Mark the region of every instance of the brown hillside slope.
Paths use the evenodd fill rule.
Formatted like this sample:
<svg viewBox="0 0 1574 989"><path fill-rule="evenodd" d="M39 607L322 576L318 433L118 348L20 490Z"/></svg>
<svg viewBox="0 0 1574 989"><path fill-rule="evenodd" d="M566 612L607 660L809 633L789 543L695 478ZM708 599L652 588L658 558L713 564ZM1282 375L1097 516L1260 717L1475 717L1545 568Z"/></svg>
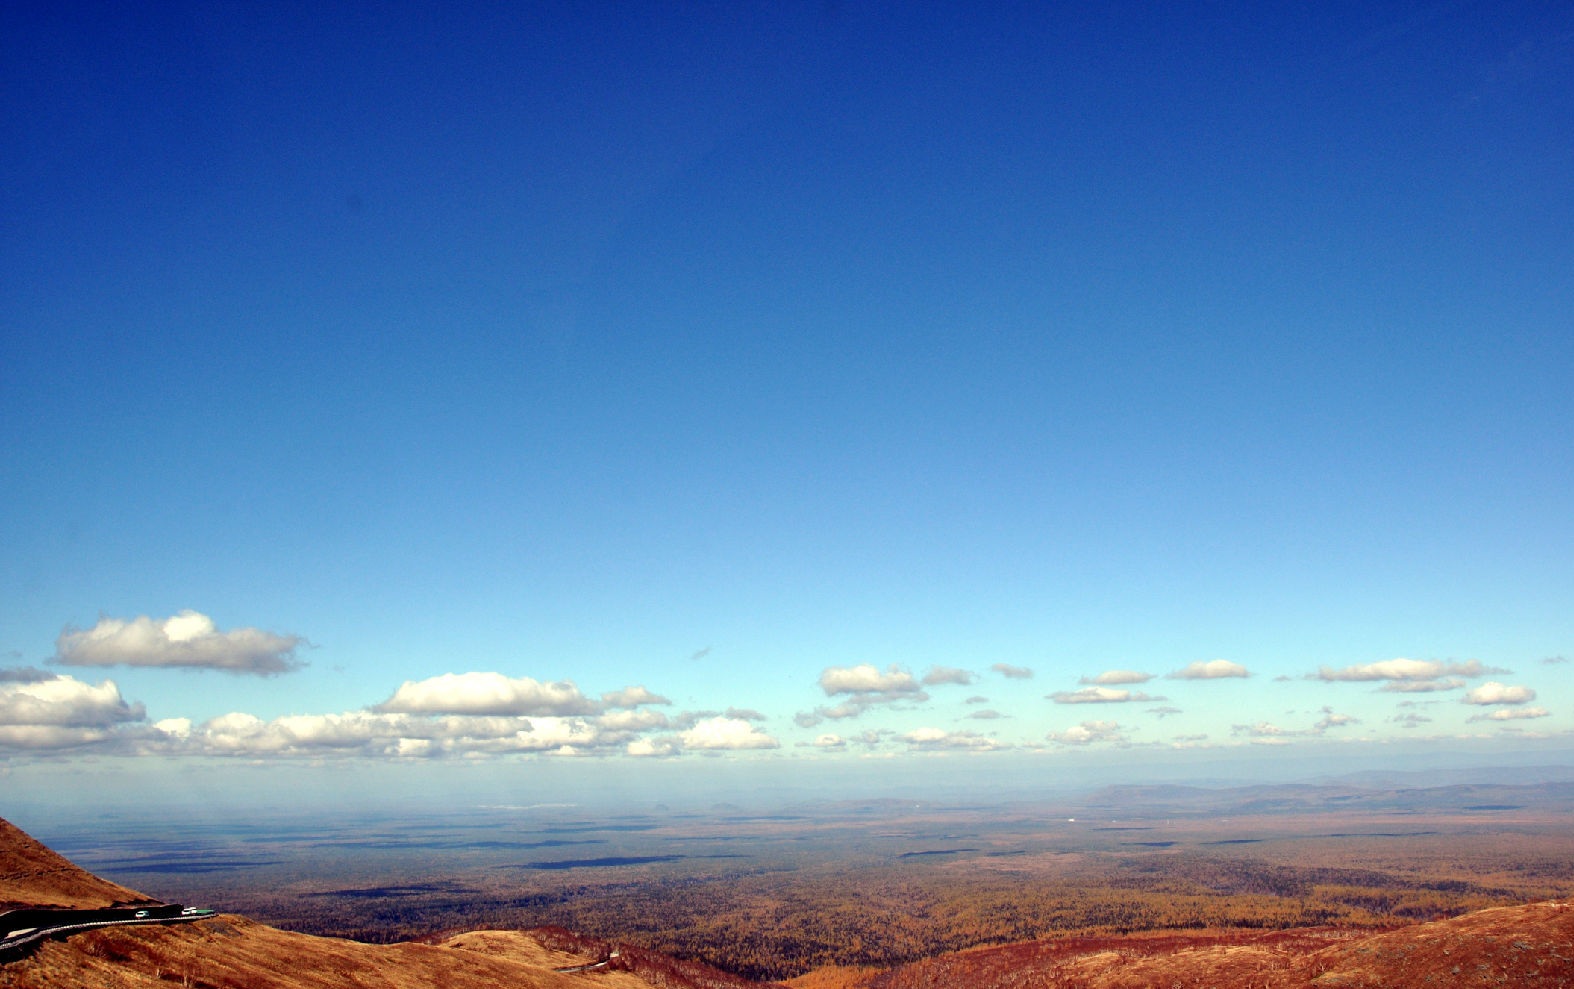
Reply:
<svg viewBox="0 0 1574 989"><path fill-rule="evenodd" d="M1574 907L1548 902L1521 906L1493 908L1455 918L1371 934L1322 929L1264 933L1218 932L1044 941L961 952L846 982L849 989L1147 989L1154 986L1228 989L1408 989L1424 987L1530 986L1542 989L1574 989Z"/></svg>
<svg viewBox="0 0 1574 989"><path fill-rule="evenodd" d="M137 892L99 878L81 869L5 820L0 818L0 911L26 906L54 906L84 908L108 907L118 903L138 903L155 902Z"/></svg>
<svg viewBox="0 0 1574 989"><path fill-rule="evenodd" d="M555 969L587 965L605 956L610 946L562 932L470 932L436 945L413 943L378 945L286 932L228 914L187 923L106 927L44 942L21 957L0 963L0 989L110 989L171 989L172 985L219 989L429 989L587 989L648 989L653 984L678 989L740 988L754 985L695 963L681 962L638 949L627 949L617 962L651 977L605 969L566 974ZM7 822L0 822L0 910L23 906L103 906L117 901L152 902L138 893L100 879L75 866Z"/></svg>
<svg viewBox="0 0 1574 989"><path fill-rule="evenodd" d="M551 951L523 936L512 939L507 952L476 951L445 945L414 944L377 945L285 932L227 914L191 924L111 927L44 944L30 957L0 966L0 988L23 989L70 986L86 989L168 989L172 986L201 986L210 989L427 989L432 986L447 989L584 989L591 985L620 989L649 989L649 984L625 972L556 973L552 969L594 960Z"/></svg>

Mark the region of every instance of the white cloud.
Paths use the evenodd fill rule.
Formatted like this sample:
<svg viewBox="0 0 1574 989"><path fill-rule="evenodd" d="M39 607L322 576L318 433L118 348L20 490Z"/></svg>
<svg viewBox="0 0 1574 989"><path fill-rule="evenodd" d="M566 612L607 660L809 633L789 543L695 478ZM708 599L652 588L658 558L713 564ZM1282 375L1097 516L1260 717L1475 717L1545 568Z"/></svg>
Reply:
<svg viewBox="0 0 1574 989"><path fill-rule="evenodd" d="M1152 680L1154 675L1143 672L1127 670L1110 670L1101 673L1094 677L1082 677L1079 682L1086 684L1106 685L1138 684Z"/></svg>
<svg viewBox="0 0 1574 989"><path fill-rule="evenodd" d="M1251 725L1239 724L1232 726L1232 733L1239 735L1243 734L1253 737L1279 737L1296 733L1286 730L1264 720Z"/></svg>
<svg viewBox="0 0 1574 989"><path fill-rule="evenodd" d="M995 740L971 731L951 732L940 728L923 727L900 736L912 749L929 750L946 750L987 751L997 749L1002 746Z"/></svg>
<svg viewBox="0 0 1574 989"><path fill-rule="evenodd" d="M924 694L920 686L909 673L893 665L883 673L870 663L851 667L831 667L823 670L819 682L821 687L828 696L843 694L858 695L880 695L886 697L914 697Z"/></svg>
<svg viewBox="0 0 1574 989"><path fill-rule="evenodd" d="M596 713L600 706L584 696L571 681L540 682L528 677L510 678L496 672L470 672L461 674L446 674L420 681L407 681L386 701L374 707L374 711L389 713L441 713L487 715L580 715ZM627 688L622 694L644 688Z"/></svg>
<svg viewBox="0 0 1574 989"><path fill-rule="evenodd" d="M99 744L111 741L115 737L110 729L95 727L59 725L10 725L0 724L0 749L45 750L67 749Z"/></svg>
<svg viewBox="0 0 1574 989"><path fill-rule="evenodd" d="M746 720L719 716L699 722L680 736L683 746L688 749L712 750L775 749L781 744Z"/></svg>
<svg viewBox="0 0 1574 989"><path fill-rule="evenodd" d="M813 743L814 747L830 750L844 750L847 746L847 741L838 735L830 733L818 735Z"/></svg>
<svg viewBox="0 0 1574 989"><path fill-rule="evenodd" d="M142 720L146 714L140 704L132 707L121 696L114 681L104 681L95 686L69 677L56 677L49 680L0 684L0 725L54 725L107 727L122 722Z"/></svg>
<svg viewBox="0 0 1574 989"><path fill-rule="evenodd" d="M1183 669L1170 674L1170 678L1192 680L1230 678L1234 677L1245 678L1250 676L1249 671L1242 665L1222 659L1217 659L1210 661L1197 661L1190 664Z"/></svg>
<svg viewBox="0 0 1574 989"><path fill-rule="evenodd" d="M991 670L1009 679L1025 679L1032 678L1034 674L1030 668L1003 663L992 664Z"/></svg>
<svg viewBox="0 0 1574 989"><path fill-rule="evenodd" d="M838 720L860 716L874 705L927 701L929 696L910 673L892 664L884 673L870 663L850 667L829 667L822 671L819 681L822 690L829 696L846 696L846 700L833 707L820 707L811 712L800 712L794 718L799 727L811 728L828 719Z"/></svg>
<svg viewBox="0 0 1574 989"><path fill-rule="evenodd" d="M609 708L634 708L644 705L667 705L672 702L664 697L654 693L643 686L636 685L627 687L619 691L610 692L602 694L602 703Z"/></svg>
<svg viewBox="0 0 1574 989"><path fill-rule="evenodd" d="M1061 732L1051 732L1046 737L1049 741L1068 746L1081 746L1103 742L1124 743L1126 739L1117 722L1100 720L1082 722Z"/></svg>
<svg viewBox="0 0 1574 989"><path fill-rule="evenodd" d="M625 747L625 754L635 757L665 757L677 755L680 751L675 740L664 738L653 739L649 738L642 738L631 742Z"/></svg>
<svg viewBox="0 0 1574 989"><path fill-rule="evenodd" d="M125 666L212 669L241 674L270 675L298 670L304 664L295 657L295 650L305 643L300 636L279 634L252 628L241 628L222 633L207 616L187 609L170 618L159 620L144 616L127 621L103 616L91 630L64 629L57 639L55 662L70 666Z"/></svg>
<svg viewBox="0 0 1574 989"><path fill-rule="evenodd" d="M1479 705L1497 705L1501 704L1512 705L1523 704L1535 699L1537 693L1529 687L1518 685L1507 685L1494 681L1489 681L1465 693L1462 699L1464 703Z"/></svg>
<svg viewBox="0 0 1574 989"><path fill-rule="evenodd" d="M1048 699L1061 704L1149 702L1166 700L1162 697L1154 697L1142 692L1098 686L1085 688L1075 691L1063 691L1048 695Z"/></svg>
<svg viewBox="0 0 1574 989"><path fill-rule="evenodd" d="M1542 718L1547 717L1550 713L1547 709L1539 707L1513 709L1509 708L1504 708L1485 714L1473 716L1467 720L1471 722L1490 721L1505 721Z"/></svg>
<svg viewBox="0 0 1574 989"><path fill-rule="evenodd" d="M605 732L585 718L446 715L437 717L365 711L337 714L285 716L268 722L244 712L229 713L183 731L161 731L163 738L144 741L148 749L198 755L271 756L349 755L375 757L507 755L513 753L572 754L585 751L610 751L627 746L630 736L625 732Z"/></svg>
<svg viewBox="0 0 1574 989"><path fill-rule="evenodd" d="M1508 671L1484 666L1480 661L1453 662L1397 658L1368 664L1354 665L1337 670L1325 666L1320 668L1316 678L1328 682L1353 681L1357 682L1386 680L1395 681L1437 681L1444 677L1473 677L1495 673L1500 674Z"/></svg>
<svg viewBox="0 0 1574 989"><path fill-rule="evenodd" d="M1456 679L1437 680L1431 679L1403 679L1401 680L1391 680L1379 689L1384 692L1415 693L1440 692L1461 689L1465 684L1464 680Z"/></svg>
<svg viewBox="0 0 1574 989"><path fill-rule="evenodd" d="M928 686L932 686L948 684L967 685L973 683L976 675L966 670L941 666L931 666L923 678L922 683Z"/></svg>
<svg viewBox="0 0 1574 989"><path fill-rule="evenodd" d="M1315 724L1311 730L1315 734L1321 734L1332 728L1361 723L1357 719L1350 715L1334 712L1330 707L1323 707L1324 717Z"/></svg>

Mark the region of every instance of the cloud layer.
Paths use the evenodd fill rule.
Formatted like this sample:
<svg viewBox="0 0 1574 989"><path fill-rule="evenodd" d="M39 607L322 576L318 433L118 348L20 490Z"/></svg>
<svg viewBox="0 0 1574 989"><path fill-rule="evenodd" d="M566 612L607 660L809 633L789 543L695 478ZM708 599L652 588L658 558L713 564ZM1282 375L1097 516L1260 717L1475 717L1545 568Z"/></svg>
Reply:
<svg viewBox="0 0 1574 989"><path fill-rule="evenodd" d="M270 675L295 671L304 664L295 657L295 650L305 643L301 637L248 628L219 632L211 618L187 609L174 616L161 620L143 616L128 621L103 616L90 630L64 629L57 639L54 663L70 666L123 666L210 669L239 674Z"/></svg>
<svg viewBox="0 0 1574 989"><path fill-rule="evenodd" d="M1249 671L1242 665L1222 659L1216 659L1211 661L1197 661L1169 675L1172 679L1199 680L1229 678L1245 678L1250 676Z"/></svg>
<svg viewBox="0 0 1574 989"><path fill-rule="evenodd" d="M23 749L52 749L78 747L110 740L117 726L145 721L146 715L143 705L127 703L112 680L93 685L69 677L52 675L42 679L0 681L0 745Z"/></svg>

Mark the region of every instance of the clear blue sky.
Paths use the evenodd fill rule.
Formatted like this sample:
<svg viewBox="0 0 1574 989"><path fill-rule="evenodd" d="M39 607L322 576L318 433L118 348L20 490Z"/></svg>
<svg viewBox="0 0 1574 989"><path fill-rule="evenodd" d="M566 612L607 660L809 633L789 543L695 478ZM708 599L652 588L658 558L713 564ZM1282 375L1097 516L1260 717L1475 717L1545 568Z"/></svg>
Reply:
<svg viewBox="0 0 1574 989"><path fill-rule="evenodd" d="M1446 742L1568 759L1574 719L1574 231L1574 9L1545 2L1315 5L812 4L534 4L465 15L441 5L6 5L0 24L0 771L30 785L110 764L170 778L197 764L374 764L391 779L427 779L434 761L481 761L504 773L581 755L585 773L627 774L629 765L803 767L922 754L968 774L992 759L1151 761L1159 751L1212 758L1269 745L1335 752L1343 765Z"/></svg>

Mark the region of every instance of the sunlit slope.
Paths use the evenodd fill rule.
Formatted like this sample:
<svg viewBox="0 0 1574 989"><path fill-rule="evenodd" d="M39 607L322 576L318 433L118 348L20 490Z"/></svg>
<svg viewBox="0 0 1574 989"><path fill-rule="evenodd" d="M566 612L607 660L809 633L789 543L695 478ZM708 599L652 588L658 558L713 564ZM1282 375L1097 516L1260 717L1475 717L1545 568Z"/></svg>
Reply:
<svg viewBox="0 0 1574 989"><path fill-rule="evenodd" d="M281 931L231 914L200 921L168 925L107 927L45 942L24 957L0 964L0 987L21 989L169 987L176 984L218 989L295 989L340 987L488 989L504 986L526 989L567 989L591 984L617 989L647 989L651 983L629 972L600 970L564 974L553 970L596 962L596 956L545 947L540 940L522 932L471 932L437 945L413 943L376 945ZM150 902L147 897L83 871L4 820L0 820L0 907L47 906L96 907L118 902ZM676 989L708 985L704 980L668 981Z"/></svg>
<svg viewBox="0 0 1574 989"><path fill-rule="evenodd" d="M22 906L53 906L87 908L107 907L117 903L147 902L148 898L139 893L102 879L78 867L5 820L0 818L0 911Z"/></svg>
<svg viewBox="0 0 1574 989"><path fill-rule="evenodd" d="M626 989L647 989L649 984L625 972L558 973L551 970L594 960L546 950L524 936L511 939L505 951L477 951L449 945L402 944L378 945L285 932L233 916L222 916L192 924L148 927L116 927L76 935L65 941L46 943L32 957L0 967L0 986L24 989L67 986L166 989L172 985L210 986L220 989L324 989L355 986L401 989L440 987L447 989L496 989L501 986L552 989L596 985Z"/></svg>
<svg viewBox="0 0 1574 989"><path fill-rule="evenodd" d="M1146 989L1157 986L1205 986L1214 989L1332 989L1417 989L1440 986L1574 987L1574 909L1565 903L1545 902L1521 906L1492 908L1441 921L1413 925L1377 934L1319 928L1264 933L1220 931L1049 940L964 951L878 973L822 972L791 981L797 989L1004 989L1011 986L1050 989Z"/></svg>

